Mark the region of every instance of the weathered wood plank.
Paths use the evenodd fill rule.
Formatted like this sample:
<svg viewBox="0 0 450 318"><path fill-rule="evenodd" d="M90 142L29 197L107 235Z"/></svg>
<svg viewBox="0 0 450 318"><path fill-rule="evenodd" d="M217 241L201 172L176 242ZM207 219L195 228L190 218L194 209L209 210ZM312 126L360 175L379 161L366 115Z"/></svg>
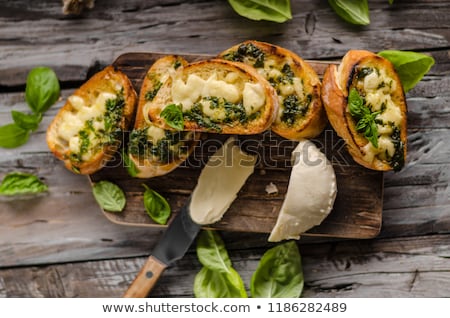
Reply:
<svg viewBox="0 0 450 318"><path fill-rule="evenodd" d="M138 0L130 2L117 1L99 2L94 9L75 19L62 16L58 2L45 3L1 0L0 39L1 43L0 58L0 85L15 86L24 83L27 71L38 63L53 67L63 81L84 81L90 68L98 64L109 64L123 52L143 51L215 54L243 40L254 38L275 43L291 49L308 59L327 59L341 56L352 47L377 51L388 48L408 49L412 50L449 49L450 29L446 23L450 10L450 4L443 2L415 1L411 3L400 2L391 7L384 1L372 1L371 6L371 25L364 27L356 27L343 22L324 1L293 1L293 19L281 25L268 22L250 21L235 14L225 0L191 2L173 1L167 4L160 1L148 1ZM424 10L424 6L433 6L433 10ZM210 30L213 21L214 33Z"/></svg>
<svg viewBox="0 0 450 318"><path fill-rule="evenodd" d="M450 280L448 274L450 270L450 235L436 235L434 236L347 242L305 245L300 245L305 281L304 297L450 297ZM0 269L0 297L120 297L144 263L145 257L75 263L41 267ZM192 289L195 274L202 268L192 250L172 267L166 270L150 296L155 297L193 297ZM259 260L268 247L249 250L228 248L233 265L242 277L248 290L251 276L256 268Z"/></svg>

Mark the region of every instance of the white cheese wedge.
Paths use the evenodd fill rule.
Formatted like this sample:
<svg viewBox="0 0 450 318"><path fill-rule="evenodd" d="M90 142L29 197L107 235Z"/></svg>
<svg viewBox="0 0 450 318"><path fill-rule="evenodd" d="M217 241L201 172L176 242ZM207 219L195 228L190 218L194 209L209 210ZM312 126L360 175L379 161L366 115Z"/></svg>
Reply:
<svg viewBox="0 0 450 318"><path fill-rule="evenodd" d="M256 161L256 157L245 153L234 143L235 139L231 137L225 143L215 154L211 156L201 173L197 185L192 194L190 205L190 214L193 221L199 224L205 225L214 223L220 220L237 196L237 194L247 179L253 172Z"/></svg>
<svg viewBox="0 0 450 318"><path fill-rule="evenodd" d="M272 242L276 242L287 239L299 239L301 234L322 222L332 210L337 193L337 189L335 173L331 164L323 153L311 142L306 140L301 140L293 152L292 157L294 164L291 173L288 188L285 198L278 216L276 224L272 230L268 240Z"/></svg>

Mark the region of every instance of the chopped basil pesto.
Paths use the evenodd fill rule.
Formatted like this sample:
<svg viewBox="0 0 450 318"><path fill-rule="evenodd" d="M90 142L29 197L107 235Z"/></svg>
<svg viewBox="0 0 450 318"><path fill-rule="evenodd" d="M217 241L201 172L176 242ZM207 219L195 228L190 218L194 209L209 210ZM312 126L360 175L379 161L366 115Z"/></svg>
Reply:
<svg viewBox="0 0 450 318"><path fill-rule="evenodd" d="M297 95L288 95L283 101L283 109L281 117L281 121L285 123L289 126L294 125L296 121L304 117L308 111L312 99L312 95L309 93L304 101L300 100Z"/></svg>
<svg viewBox="0 0 450 318"><path fill-rule="evenodd" d="M89 119L85 123L83 128L78 132L79 142L78 152L70 152L69 159L75 163L80 163L84 161L83 156L90 153L95 154L106 145L110 145L117 142L122 132L120 125L122 118L125 102L123 92L120 92L115 98L106 100L105 105L106 110L105 113L98 117ZM99 123L96 129L95 123Z"/></svg>
<svg viewBox="0 0 450 318"><path fill-rule="evenodd" d="M391 167L392 167L394 171L400 171L403 167L405 162L404 161L404 144L401 140L400 129L397 127L393 127L393 132L391 136L395 149L394 155L390 158L389 163Z"/></svg>
<svg viewBox="0 0 450 318"><path fill-rule="evenodd" d="M187 136L188 132L171 131L167 130L164 137L154 142L152 140L148 135L148 127L133 130L130 134L128 149L129 153L135 156L143 158L150 158L153 160L166 164L171 162L187 154L188 150L188 146L184 142L188 141Z"/></svg>
<svg viewBox="0 0 450 318"><path fill-rule="evenodd" d="M237 122L242 125L254 120L260 116L260 110L248 115L242 102L236 103L232 103L221 97L209 96L208 97L204 97L198 102L194 103L191 109L183 113L185 120L195 122L200 126L212 131L219 132L221 131L220 124L225 124L232 125ZM203 108L207 104L211 110L217 110L217 112L223 115L218 118L212 118L209 116L205 115Z"/></svg>
<svg viewBox="0 0 450 318"><path fill-rule="evenodd" d="M251 43L247 44L241 44L236 51L233 51L224 55L223 58L233 61L244 62L244 58L251 59L254 67L259 68L264 66L265 55L263 51Z"/></svg>

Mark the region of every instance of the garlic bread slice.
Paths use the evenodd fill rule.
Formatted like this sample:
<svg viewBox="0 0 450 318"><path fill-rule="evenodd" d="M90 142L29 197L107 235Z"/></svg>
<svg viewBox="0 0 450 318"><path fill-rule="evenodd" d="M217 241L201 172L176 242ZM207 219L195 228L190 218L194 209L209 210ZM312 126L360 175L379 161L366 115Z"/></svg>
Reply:
<svg viewBox="0 0 450 318"><path fill-rule="evenodd" d="M329 120L338 135L345 140L349 152L355 161L368 168L381 171L392 170L398 171L404 166L406 158L407 134L407 106L401 82L392 64L386 59L369 51L359 50L350 50L343 58L339 67L332 65L328 67L324 75L322 91L322 97Z"/></svg>
<svg viewBox="0 0 450 318"><path fill-rule="evenodd" d="M179 56L169 55L156 60L147 72L141 87L134 128L130 133L128 145L128 153L129 157L137 169L136 177L141 178L149 178L163 175L170 172L179 166L182 162L186 160L193 150L200 137L199 133L184 131L177 131L172 129L166 130L154 125L149 118L148 111L152 106L153 101L158 92L165 82L171 78L175 72L180 71L184 66L188 64L186 60Z"/></svg>
<svg viewBox="0 0 450 318"><path fill-rule="evenodd" d="M278 102L275 90L256 70L242 63L228 61L220 59L212 59L191 63L179 70L163 84L154 98L148 113L150 121L161 128L203 132L210 132L226 134L255 134L260 133L268 129L274 120L278 110Z"/></svg>
<svg viewBox="0 0 450 318"><path fill-rule="evenodd" d="M123 137L123 131L128 129L133 119L136 101L136 94L129 79L126 75L110 66L109 66L94 75L70 96L48 127L46 136L48 147L57 158L64 161L66 167L73 172L81 174L92 174L101 168L110 160L120 144Z"/></svg>
<svg viewBox="0 0 450 318"><path fill-rule="evenodd" d="M321 85L318 75L310 65L292 51L272 44L256 41L245 41L221 53L220 57L229 60L243 62L257 69L259 73L265 77L276 90L279 101L279 109L276 119L271 127L272 131L285 138L295 140L315 137L321 133L325 126L327 121L326 115L322 105L320 94Z"/></svg>

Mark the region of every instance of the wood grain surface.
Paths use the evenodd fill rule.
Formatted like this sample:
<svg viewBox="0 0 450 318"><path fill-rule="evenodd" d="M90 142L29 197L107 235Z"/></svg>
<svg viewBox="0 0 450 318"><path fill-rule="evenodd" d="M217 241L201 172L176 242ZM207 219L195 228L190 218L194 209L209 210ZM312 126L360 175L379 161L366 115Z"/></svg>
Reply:
<svg viewBox="0 0 450 318"><path fill-rule="evenodd" d="M208 227L220 230L250 232L270 233L276 222L287 188L292 165L291 154L297 143L280 137L270 131L261 134L248 136L237 136L242 149L258 156L256 168L221 221ZM372 238L379 234L382 220L383 182L383 173L366 169L355 163L346 151L345 144L334 132L330 126L314 141L327 156L335 171L338 189L337 197L332 211L322 224L310 230L306 235L310 235L349 238ZM94 183L103 180L108 180L119 185L127 195L127 204L123 212L117 213L104 211L105 216L110 220L119 224L135 226L160 226L146 214L143 203L143 182L164 196L168 201L172 209L172 219L186 202L197 182L201 169L207 161L209 156L223 143L227 136L215 134L204 134L194 152L183 165L165 176L148 179L131 178L124 167L124 163L119 153L114 161L100 171L90 176L90 180ZM152 63L165 54L151 53L128 53L118 57L112 65L124 72L131 80L135 89L139 93L143 78ZM320 77L329 63L318 61L308 61ZM173 52L191 61L195 61L212 57L207 55L192 55ZM279 189L277 194L268 194L265 189L271 182ZM299 193L299 201L306 194Z"/></svg>
<svg viewBox="0 0 450 318"><path fill-rule="evenodd" d="M450 24L450 2L440 0L396 0L392 6L385 0L370 0L371 22L369 26L352 26L341 20L329 7L327 1L291 0L293 19L282 24L244 19L233 12L226 0L197 0L193 1L165 0L96 1L96 7L78 16L62 16L60 1L0 0L0 126L11 122L11 110L28 111L24 96L26 76L30 69L41 64L54 68L63 87L61 100L46 113L38 129L24 146L14 149L0 149L0 178L14 170L35 173L49 185L49 195L38 199L19 202L0 202L0 297L121 297L142 266L164 230L160 228L120 226L107 220L93 198L90 184L86 177L70 173L48 151L45 141L45 130L65 99L91 75L126 52L181 52L214 54L244 40L253 39L270 42L289 48L305 59L326 61L339 59L350 49L367 49L375 52L385 49L415 50L434 56L436 63L420 83L406 95L408 106L408 154L406 167L399 173L384 173L383 213L381 232L375 239L353 240L303 236L298 243L302 258L305 281L304 297L450 297L450 186ZM267 234L220 231L234 265L248 288L251 277L263 253L272 245L267 242ZM186 257L167 269L150 296L156 297L193 297L193 279L200 268L193 245Z"/></svg>

